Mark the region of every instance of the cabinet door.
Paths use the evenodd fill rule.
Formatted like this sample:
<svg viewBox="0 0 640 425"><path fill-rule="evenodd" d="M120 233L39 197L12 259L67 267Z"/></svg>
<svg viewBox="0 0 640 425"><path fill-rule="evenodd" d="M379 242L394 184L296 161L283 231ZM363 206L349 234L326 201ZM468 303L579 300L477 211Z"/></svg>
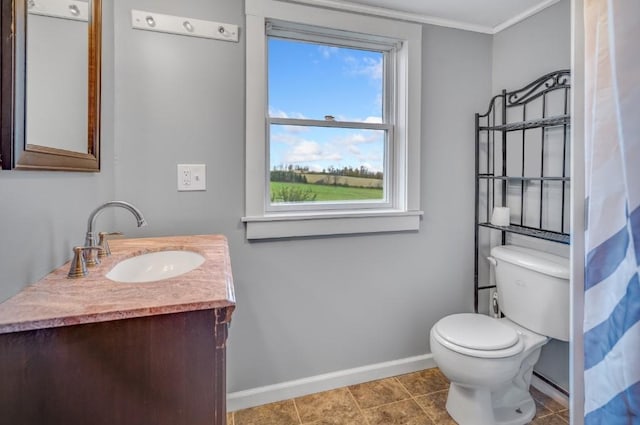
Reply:
<svg viewBox="0 0 640 425"><path fill-rule="evenodd" d="M0 335L0 424L55 424L66 425L77 424L194 425L225 424L225 352L227 309L189 312L22 332Z"/></svg>

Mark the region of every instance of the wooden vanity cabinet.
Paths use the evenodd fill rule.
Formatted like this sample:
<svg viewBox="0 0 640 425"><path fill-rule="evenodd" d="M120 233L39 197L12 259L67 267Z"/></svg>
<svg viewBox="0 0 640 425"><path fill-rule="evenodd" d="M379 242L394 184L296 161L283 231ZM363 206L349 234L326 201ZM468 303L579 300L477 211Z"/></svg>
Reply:
<svg viewBox="0 0 640 425"><path fill-rule="evenodd" d="M226 382L225 378L227 329L234 306L184 312L10 333L0 334L0 424L5 425L201 425L224 425L226 421Z"/></svg>

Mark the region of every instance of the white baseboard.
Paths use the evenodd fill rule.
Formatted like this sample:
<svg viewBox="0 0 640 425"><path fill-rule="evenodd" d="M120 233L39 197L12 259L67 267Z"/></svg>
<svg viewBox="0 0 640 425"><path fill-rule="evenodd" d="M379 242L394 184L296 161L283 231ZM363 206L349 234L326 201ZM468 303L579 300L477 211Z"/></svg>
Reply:
<svg viewBox="0 0 640 425"><path fill-rule="evenodd" d="M531 385L540 391L567 408L569 407L569 399L566 395L544 381L535 375L533 375L531 381Z"/></svg>
<svg viewBox="0 0 640 425"><path fill-rule="evenodd" d="M288 399L337 388L408 373L430 368L436 367L432 354L418 356L391 361L350 369L333 372L301 379L240 391L227 394L227 411L231 412L246 408Z"/></svg>

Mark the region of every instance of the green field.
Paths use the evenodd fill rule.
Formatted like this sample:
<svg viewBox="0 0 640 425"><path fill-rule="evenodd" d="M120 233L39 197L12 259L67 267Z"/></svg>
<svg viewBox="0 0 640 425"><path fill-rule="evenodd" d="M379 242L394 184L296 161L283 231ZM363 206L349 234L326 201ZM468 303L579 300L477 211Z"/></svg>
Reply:
<svg viewBox="0 0 640 425"><path fill-rule="evenodd" d="M383 200L383 190L380 188L366 188L342 186L325 185L298 183L270 182L270 189L272 194L277 194L284 188L292 188L304 191L310 191L316 195L314 201L332 201L355 200ZM272 202L276 203L284 201L276 197Z"/></svg>

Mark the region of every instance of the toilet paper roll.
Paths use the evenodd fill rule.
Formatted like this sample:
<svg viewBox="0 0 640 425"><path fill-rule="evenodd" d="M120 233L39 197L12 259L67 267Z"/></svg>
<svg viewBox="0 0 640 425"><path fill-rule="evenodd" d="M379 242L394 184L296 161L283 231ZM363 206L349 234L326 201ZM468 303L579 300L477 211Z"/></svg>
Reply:
<svg viewBox="0 0 640 425"><path fill-rule="evenodd" d="M492 214L491 220L491 224L497 226L509 226L510 222L510 208L506 207L494 207Z"/></svg>

